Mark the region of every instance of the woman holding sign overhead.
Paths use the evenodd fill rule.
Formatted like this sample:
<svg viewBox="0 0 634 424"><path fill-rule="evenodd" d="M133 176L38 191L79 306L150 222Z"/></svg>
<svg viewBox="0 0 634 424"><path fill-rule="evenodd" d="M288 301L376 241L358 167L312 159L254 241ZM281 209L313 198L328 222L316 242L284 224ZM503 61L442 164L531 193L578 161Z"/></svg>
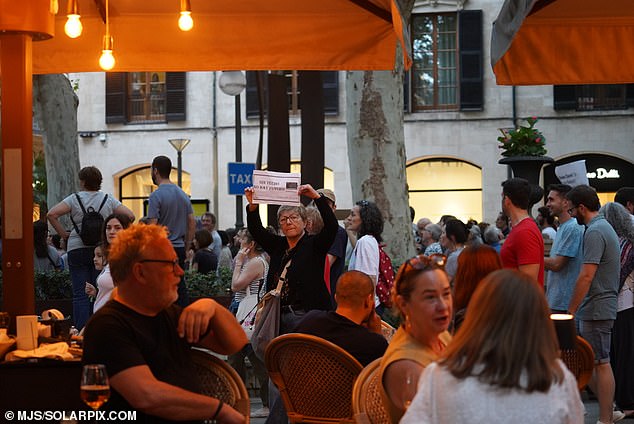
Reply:
<svg viewBox="0 0 634 424"><path fill-rule="evenodd" d="M258 211L258 205L253 203L255 189L251 187L245 189L245 196L248 202L247 211L247 221L248 229L254 239L270 256L270 267L267 279L267 290L275 289L282 278L280 334L289 333L307 311L315 309L327 310L331 308L330 296L323 278L325 257L335 238L338 224L334 214L324 198L309 184L298 186L298 194L306 196L314 200L324 222L324 229L318 234L309 236L306 230L306 208L299 203L295 206L281 206L277 213L277 219L282 236L272 234L263 227Z"/></svg>

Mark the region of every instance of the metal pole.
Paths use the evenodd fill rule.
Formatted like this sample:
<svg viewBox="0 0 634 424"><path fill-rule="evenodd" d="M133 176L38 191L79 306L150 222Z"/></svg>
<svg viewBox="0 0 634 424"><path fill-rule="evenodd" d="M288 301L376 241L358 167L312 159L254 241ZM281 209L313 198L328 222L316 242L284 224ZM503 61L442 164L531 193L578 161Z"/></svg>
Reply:
<svg viewBox="0 0 634 424"><path fill-rule="evenodd" d="M241 113L240 94L235 96L235 152L236 162L240 163L242 160L241 130ZM244 227L243 218L242 195L236 195L236 222L235 226L237 230Z"/></svg>
<svg viewBox="0 0 634 424"><path fill-rule="evenodd" d="M181 151L177 151L177 181L178 187L182 188L182 153Z"/></svg>

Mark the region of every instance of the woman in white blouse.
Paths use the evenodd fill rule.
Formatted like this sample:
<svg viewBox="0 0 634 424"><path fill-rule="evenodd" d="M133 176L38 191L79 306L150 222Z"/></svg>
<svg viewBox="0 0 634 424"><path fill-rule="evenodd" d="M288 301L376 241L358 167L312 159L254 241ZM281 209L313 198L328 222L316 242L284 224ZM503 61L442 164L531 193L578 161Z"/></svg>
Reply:
<svg viewBox="0 0 634 424"><path fill-rule="evenodd" d="M356 270L367 274L373 281L376 287L379 271L380 256L379 255L379 244L382 243L383 219L381 212L375 203L363 200L355 204L345 222L346 229L352 241L356 238L356 242L349 263L348 270ZM375 295L375 306L380 309L376 311L381 314L379 299Z"/></svg>
<svg viewBox="0 0 634 424"><path fill-rule="evenodd" d="M500 422L570 424L583 422L583 407L574 377L559 358L558 345L553 324L549 318L548 304L542 291L531 278L516 271L506 269L493 272L482 281L470 302L465 321L438 362L426 367L419 381L418 391L401 422L406 424L433 423L496 423Z"/></svg>

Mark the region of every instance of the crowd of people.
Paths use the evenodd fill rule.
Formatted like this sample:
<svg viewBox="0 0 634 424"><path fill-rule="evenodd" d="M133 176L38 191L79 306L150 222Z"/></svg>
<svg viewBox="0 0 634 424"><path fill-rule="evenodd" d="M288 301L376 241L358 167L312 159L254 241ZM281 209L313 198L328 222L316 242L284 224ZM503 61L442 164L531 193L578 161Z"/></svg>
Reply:
<svg viewBox="0 0 634 424"><path fill-rule="evenodd" d="M169 178L171 163L162 155L153 160L152 175L159 188L150 198L148 216L135 226L131 211L99 190L102 177L94 167L80 171L81 192L69 196L49 211L49 222L69 246L67 261L73 283L75 325L81 328L86 322L84 361L106 363L114 393L110 408L136 409L150 417L185 420L215 419L219 422L244 422L244 417L219 400L199 395L187 350L192 343L229 355L229 363L246 379L246 357L259 383L263 409L253 412L251 417L267 417L267 423L286 423L288 419L277 388L269 381L263 359L249 343L259 299L272 289L280 293L279 334L298 332L316 335L339 345L365 365L381 357L379 375L382 400L392 422L498 422L529 417L532 422L576 423L583 420L583 407L574 377L559 359L558 342L549 313L569 313L575 317L579 333L592 347L596 359L590 386L599 403L599 423L610 423L634 414L634 386L631 381L634 357L634 189L626 187L618 191L614 201L601 206L596 192L589 186L554 185L547 188L546 202L534 220L529 213L531 188L527 181L516 177L502 183L501 212L492 225L445 215L436 223L425 217L411 224L418 255L400 265L387 300L376 287L385 284L383 272L383 216L377 204L367 200L357 201L341 227L337 221L335 192L302 184L297 192L309 200L308 206L280 206L277 212L277 229L263 226L251 188L245 189L247 229L218 231L214 214L207 213L197 219L182 192ZM233 299L228 311L209 298L189 304L183 280L185 268L202 273L217 273L222 266L230 270ZM78 227L66 232L58 218L67 213L81 223L83 204L105 215L99 245L85 246ZM34 225L36 266L64 267L61 254L46 243L47 225ZM400 323L389 343L383 336L380 317L390 309L399 315ZM96 298L91 316L89 297ZM545 259L545 239L551 248ZM110 346L123 347L115 355Z"/></svg>

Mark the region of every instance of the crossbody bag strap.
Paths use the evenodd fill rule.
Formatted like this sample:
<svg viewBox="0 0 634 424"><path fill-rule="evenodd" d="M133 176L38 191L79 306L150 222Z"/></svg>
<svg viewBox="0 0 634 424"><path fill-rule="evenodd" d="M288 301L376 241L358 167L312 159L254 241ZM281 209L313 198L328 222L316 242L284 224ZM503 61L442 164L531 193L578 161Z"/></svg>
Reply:
<svg viewBox="0 0 634 424"><path fill-rule="evenodd" d="M280 275L277 286L275 290L276 292L280 293L283 285L286 281L285 277L288 269L293 259L289 259Z"/></svg>
<svg viewBox="0 0 634 424"><path fill-rule="evenodd" d="M97 212L100 213L102 209L105 204L108 197L108 195L106 192Z"/></svg>

